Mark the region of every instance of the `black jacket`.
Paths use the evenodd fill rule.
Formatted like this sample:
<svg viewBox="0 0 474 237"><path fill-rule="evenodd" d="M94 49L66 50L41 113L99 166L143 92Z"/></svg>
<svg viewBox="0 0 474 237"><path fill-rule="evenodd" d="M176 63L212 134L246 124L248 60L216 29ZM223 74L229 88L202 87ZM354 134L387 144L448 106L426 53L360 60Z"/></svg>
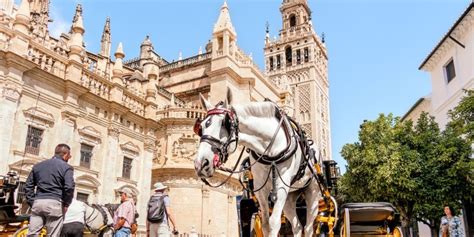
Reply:
<svg viewBox="0 0 474 237"><path fill-rule="evenodd" d="M72 167L60 157L55 156L51 159L43 161L33 166L32 170L27 179L25 186L25 191L28 204L32 206L35 199L53 199L62 201L64 206L69 206L72 200L74 194L75 184L73 174L74 171ZM34 191L36 186L36 192Z"/></svg>

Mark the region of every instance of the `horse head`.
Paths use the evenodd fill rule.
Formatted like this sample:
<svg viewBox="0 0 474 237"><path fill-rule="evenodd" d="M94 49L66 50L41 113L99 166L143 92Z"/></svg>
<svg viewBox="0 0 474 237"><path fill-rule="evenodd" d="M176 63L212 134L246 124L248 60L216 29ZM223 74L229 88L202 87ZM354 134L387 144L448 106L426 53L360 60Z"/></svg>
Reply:
<svg viewBox="0 0 474 237"><path fill-rule="evenodd" d="M225 101L220 102L213 107L209 101L200 94L200 100L203 106L207 111L206 117L202 120L198 118L195 123L194 128L194 132L201 137L197 154L197 156L194 161L195 170L198 176L204 178L212 177L216 168L219 168L227 159L230 153L234 152L238 141L238 120L236 115L232 108L230 108L231 96L230 90L229 89Z"/></svg>

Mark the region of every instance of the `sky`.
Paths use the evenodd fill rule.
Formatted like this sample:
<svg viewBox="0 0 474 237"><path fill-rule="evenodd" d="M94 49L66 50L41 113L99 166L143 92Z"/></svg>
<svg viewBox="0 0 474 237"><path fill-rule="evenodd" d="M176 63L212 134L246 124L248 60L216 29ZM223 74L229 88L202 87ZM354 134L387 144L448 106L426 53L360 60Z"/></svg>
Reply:
<svg viewBox="0 0 474 237"><path fill-rule="evenodd" d="M380 113L392 113L396 116L403 116L419 98L429 94L431 90L431 81L428 73L418 70L421 63L461 15L472 0L308 0L312 13L313 26L320 36L324 31L329 60L330 103L332 155L344 173L346 163L340 154L343 144L357 142L359 126L364 120L375 120ZM204 48L211 36L214 24L217 20L223 0L51 0L50 17L54 20L50 27L50 32L56 36L69 30L75 9L75 4L82 4L85 29L85 39L87 51L99 53L101 36L106 17L111 17L112 47L112 55L118 44L122 41L127 60L138 56L140 44L146 35L150 36L156 52L169 61L177 60L180 52L184 58L197 54L200 47ZM245 52L252 55L255 62L263 69L263 52L266 21L270 26L271 38L277 36L282 24L279 9L282 0L227 0L232 21L237 34L237 44Z"/></svg>

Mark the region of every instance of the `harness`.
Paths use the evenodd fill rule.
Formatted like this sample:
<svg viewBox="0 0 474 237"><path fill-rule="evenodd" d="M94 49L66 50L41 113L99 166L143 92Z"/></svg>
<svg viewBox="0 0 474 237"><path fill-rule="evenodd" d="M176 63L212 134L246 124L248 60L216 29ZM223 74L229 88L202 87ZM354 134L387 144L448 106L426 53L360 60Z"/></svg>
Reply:
<svg viewBox="0 0 474 237"><path fill-rule="evenodd" d="M228 160L229 153L228 149L230 144L234 142L237 144L238 142L238 131L239 133L238 124L239 122L234 110L232 107L230 110L225 108L215 108L208 111L205 118L202 121L199 117L196 121L194 127L194 132L201 137L200 139L200 143L205 142L211 145L211 148L214 153L213 164L215 167L219 167L223 164ZM206 119L213 115L224 115L224 125L229 132L229 137L227 141L223 142L219 139L212 136L202 134L201 122ZM222 105L223 103L221 102L217 105Z"/></svg>
<svg viewBox="0 0 474 237"><path fill-rule="evenodd" d="M279 126L283 129L287 142L287 147L275 156L271 156L259 154L252 150L250 152L253 157L258 157L257 162L266 165L270 165L274 166L284 162L290 159L295 153L299 147L302 151L299 168L295 176L292 180L290 185L301 179L304 175L308 162L307 161L308 150L312 144L307 138L304 132L298 124L277 107L276 108L276 116L281 121Z"/></svg>
<svg viewBox="0 0 474 237"><path fill-rule="evenodd" d="M279 124L271 141L267 148L262 155L250 150L249 151L253 157L256 157L256 162L248 167L248 169L257 162L266 165L272 165L271 169L263 186L268 182L271 173L273 187L275 187L277 175L281 177L276 168L277 165L286 161L291 158L300 146L302 155L299 167L289 186L290 186L299 180L304 176L305 170L308 164L307 157L310 144L304 132L296 122L290 118L275 104L275 117L279 120ZM219 187L228 181L232 174L244 172L245 170L236 171L237 166L242 156L244 149L242 151L236 164L232 170L221 166L228 160L229 153L228 148L232 142L238 143L238 137L239 127L238 118L234 109L218 108L217 107L208 111L205 118L202 121L199 117L194 124L194 132L201 137L200 142L205 142L211 145L211 148L214 153L213 163L214 167L230 173L229 177L223 182L216 186L211 185L205 178L200 179L207 185L213 187ZM229 132L229 138L224 143L219 139L212 136L202 134L201 122L213 115L224 115L224 126ZM278 154L273 156L265 155L273 144L281 127L283 129L288 146ZM272 196L276 196L276 191L272 192ZM216 106L223 105L222 101ZM304 187L309 183L307 182Z"/></svg>
<svg viewBox="0 0 474 237"><path fill-rule="evenodd" d="M102 216L104 221L103 226L106 226L108 222L108 217L106 212L103 208L103 207L97 204L93 204L90 206L93 210L92 212L89 216L85 217L84 218L85 225L88 230L93 234L97 234L102 232L103 229L102 228L98 229L94 229L87 223L89 223L95 220L99 216L95 216L91 221L90 219L94 214L97 210ZM87 205L89 204L84 204Z"/></svg>

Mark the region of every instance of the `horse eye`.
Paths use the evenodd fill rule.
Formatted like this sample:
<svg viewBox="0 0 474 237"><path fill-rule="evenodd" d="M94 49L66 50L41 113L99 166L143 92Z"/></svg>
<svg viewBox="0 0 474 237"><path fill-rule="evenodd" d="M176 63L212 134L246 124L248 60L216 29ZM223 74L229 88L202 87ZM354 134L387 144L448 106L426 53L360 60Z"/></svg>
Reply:
<svg viewBox="0 0 474 237"><path fill-rule="evenodd" d="M211 117L206 121L205 126L207 129L211 124L211 120L213 119Z"/></svg>

